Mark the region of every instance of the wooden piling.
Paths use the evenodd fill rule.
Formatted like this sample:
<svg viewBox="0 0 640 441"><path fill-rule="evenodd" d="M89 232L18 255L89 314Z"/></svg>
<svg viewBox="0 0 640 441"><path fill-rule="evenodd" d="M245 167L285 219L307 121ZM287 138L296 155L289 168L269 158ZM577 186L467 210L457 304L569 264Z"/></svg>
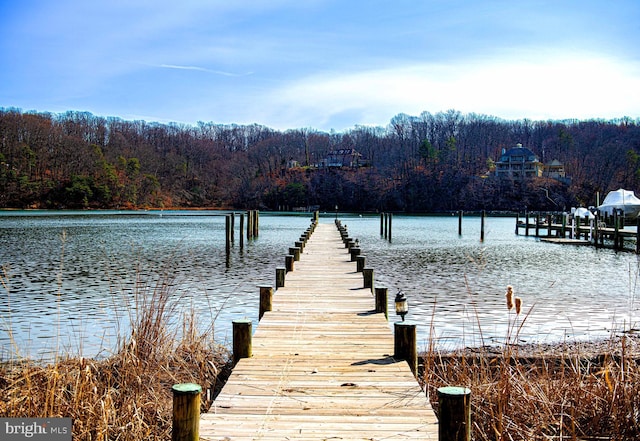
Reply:
<svg viewBox="0 0 640 441"><path fill-rule="evenodd" d="M231 243L234 243L235 241L235 213L233 212L229 214L230 218L230 237Z"/></svg>
<svg viewBox="0 0 640 441"><path fill-rule="evenodd" d="M463 387L442 387L438 389L439 413L439 441L471 441L471 393L470 389Z"/></svg>
<svg viewBox="0 0 640 441"><path fill-rule="evenodd" d="M291 272L294 271L294 256L292 255L286 255L285 258L285 267L287 272Z"/></svg>
<svg viewBox="0 0 640 441"><path fill-rule="evenodd" d="M289 254L293 256L294 257L294 261L299 261L300 259L300 248L298 247L290 247L289 250Z"/></svg>
<svg viewBox="0 0 640 441"><path fill-rule="evenodd" d="M244 213L242 213L238 216L240 216L239 223L239 243L240 249L243 249L244 245L244 235L243 231L244 227Z"/></svg>
<svg viewBox="0 0 640 441"><path fill-rule="evenodd" d="M525 212L525 236L529 236L529 213L527 212Z"/></svg>
<svg viewBox="0 0 640 441"><path fill-rule="evenodd" d="M389 215L389 226L388 237L388 241L391 242L392 240L392 225L393 215L391 212Z"/></svg>
<svg viewBox="0 0 640 441"><path fill-rule="evenodd" d="M374 290L374 270L371 268L363 268L364 289L365 288L370 288L370 289L373 294Z"/></svg>
<svg viewBox="0 0 640 441"><path fill-rule="evenodd" d="M240 319L232 321L233 333L233 364L236 365L241 358L250 358L252 355L252 322L248 319Z"/></svg>
<svg viewBox="0 0 640 441"><path fill-rule="evenodd" d="M375 287L375 300L376 310L375 308L376 313L384 313L386 319L388 320L388 288L384 287Z"/></svg>
<svg viewBox="0 0 640 441"><path fill-rule="evenodd" d="M516 212L516 216L515 233L517 235L519 235L519 212Z"/></svg>
<svg viewBox="0 0 640 441"><path fill-rule="evenodd" d="M273 286L259 286L260 293L259 316L259 320L262 319L265 312L272 311Z"/></svg>
<svg viewBox="0 0 640 441"><path fill-rule="evenodd" d="M349 249L350 255L350 261L352 262L357 261L357 255L358 257L361 253L361 249L358 247L357 247L354 246Z"/></svg>
<svg viewBox="0 0 640 441"><path fill-rule="evenodd" d="M415 376L417 372L417 363L416 326L415 324L403 321L394 323L394 358L398 360L406 360Z"/></svg>
<svg viewBox="0 0 640 441"><path fill-rule="evenodd" d="M363 255L358 255L356 259L356 271L359 272L363 272L364 266L365 268L366 257Z"/></svg>
<svg viewBox="0 0 640 441"><path fill-rule="evenodd" d="M173 401L172 441L199 441L200 397L202 390L198 384L190 383L184 383L172 385Z"/></svg>
<svg viewBox="0 0 640 441"><path fill-rule="evenodd" d="M277 267L276 270L276 289L285 286L285 280L286 268L284 267Z"/></svg>
<svg viewBox="0 0 640 441"><path fill-rule="evenodd" d="M247 241L251 239L253 235L253 219L252 210L248 210L246 214L247 214L247 226L246 233Z"/></svg>
<svg viewBox="0 0 640 441"><path fill-rule="evenodd" d="M229 215L225 215L225 247L228 254L231 248L231 219Z"/></svg>
<svg viewBox="0 0 640 441"><path fill-rule="evenodd" d="M535 230L535 235L536 237L540 237L540 222L541 218L539 212L537 215L536 213L536 218L535 223L536 221Z"/></svg>
<svg viewBox="0 0 640 441"><path fill-rule="evenodd" d="M388 235L388 213L384 213L384 238L387 239Z"/></svg>
<svg viewBox="0 0 640 441"><path fill-rule="evenodd" d="M458 235L461 236L462 236L462 228L463 212L464 211L460 210L458 212Z"/></svg>
<svg viewBox="0 0 640 441"><path fill-rule="evenodd" d="M381 212L380 215L380 236L383 237L384 235L384 213Z"/></svg>
<svg viewBox="0 0 640 441"><path fill-rule="evenodd" d="M485 229L485 214L486 216L485 210L482 210L481 215L481 224L480 241L483 242L484 242Z"/></svg>

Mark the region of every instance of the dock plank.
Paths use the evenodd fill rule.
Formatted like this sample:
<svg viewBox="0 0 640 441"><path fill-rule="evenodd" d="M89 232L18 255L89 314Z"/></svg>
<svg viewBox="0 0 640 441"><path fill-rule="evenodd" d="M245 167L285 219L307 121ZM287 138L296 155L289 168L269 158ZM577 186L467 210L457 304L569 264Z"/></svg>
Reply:
<svg viewBox="0 0 640 441"><path fill-rule="evenodd" d="M252 344L252 357L241 359L235 367L228 381L208 412L200 417L200 438L207 440L325 440L329 439L362 440L437 440L437 420L425 394L414 377L407 363L393 359L394 344L392 332L383 314L374 312L375 303L370 288L364 288L362 273L358 273L333 224L319 224L291 272L287 273L284 286L274 293L272 311L267 311L254 332Z"/></svg>

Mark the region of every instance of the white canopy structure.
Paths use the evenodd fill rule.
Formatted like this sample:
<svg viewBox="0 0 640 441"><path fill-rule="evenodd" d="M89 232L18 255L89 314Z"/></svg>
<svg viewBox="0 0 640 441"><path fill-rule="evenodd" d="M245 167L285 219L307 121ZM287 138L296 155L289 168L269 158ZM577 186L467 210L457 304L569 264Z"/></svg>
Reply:
<svg viewBox="0 0 640 441"><path fill-rule="evenodd" d="M635 196L634 191L619 189L615 191L609 192L601 205L597 207L603 215L604 213L612 215L615 210L622 210L623 214L625 218L636 218L640 212L640 200Z"/></svg>
<svg viewBox="0 0 640 441"><path fill-rule="evenodd" d="M584 219L582 218L588 217L588 219L594 219L595 215L588 209L583 207L578 207L580 208L572 208L572 214L574 217Z"/></svg>

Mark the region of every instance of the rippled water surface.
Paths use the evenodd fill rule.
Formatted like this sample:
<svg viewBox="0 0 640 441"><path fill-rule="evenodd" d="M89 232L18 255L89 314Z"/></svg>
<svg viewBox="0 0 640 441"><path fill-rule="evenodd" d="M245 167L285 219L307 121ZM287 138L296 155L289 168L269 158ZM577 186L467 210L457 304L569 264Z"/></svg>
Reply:
<svg viewBox="0 0 640 441"><path fill-rule="evenodd" d="M161 282L170 283L178 319L194 310L201 328L215 322L215 337L222 343L229 342L232 319L247 317L257 322L259 285L274 285L275 267L284 265L284 256L309 224L310 214L260 214L260 237L246 242L240 250L238 232L229 256L224 249L225 218L222 212L0 212L0 262L6 272L0 292L0 360L14 355L49 358L54 351L88 356L105 355L116 346L117 334L126 335L130 316L135 314L135 299ZM554 245L514 234L515 218L487 218L484 242L480 243L480 218L465 217L462 236L458 236L457 217L394 216L392 243L381 238L379 216L341 215L352 236L358 238L369 266L374 268L376 285L389 287L389 301L400 288L407 294L411 306L408 319L417 323L419 344L423 347L431 334L443 348L504 342L510 326L516 329L526 320L518 336L522 342L551 342L561 340L595 338L635 327L638 319L637 291L638 261L636 254L592 248ZM519 317L506 309L504 295L507 285L513 285L515 294L523 299L524 307ZM334 215L325 215L320 222L333 222Z"/></svg>

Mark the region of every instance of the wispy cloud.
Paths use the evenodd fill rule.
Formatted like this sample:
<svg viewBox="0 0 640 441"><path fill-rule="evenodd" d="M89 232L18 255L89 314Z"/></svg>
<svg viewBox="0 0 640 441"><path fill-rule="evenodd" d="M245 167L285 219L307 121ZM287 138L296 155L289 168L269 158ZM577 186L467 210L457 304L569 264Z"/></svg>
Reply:
<svg viewBox="0 0 640 441"><path fill-rule="evenodd" d="M171 69L196 71L214 74L223 76L232 77L238 77L250 75L252 74L252 72L242 73L235 73L217 70L210 69L196 66L189 66L166 64L161 64L156 67Z"/></svg>

